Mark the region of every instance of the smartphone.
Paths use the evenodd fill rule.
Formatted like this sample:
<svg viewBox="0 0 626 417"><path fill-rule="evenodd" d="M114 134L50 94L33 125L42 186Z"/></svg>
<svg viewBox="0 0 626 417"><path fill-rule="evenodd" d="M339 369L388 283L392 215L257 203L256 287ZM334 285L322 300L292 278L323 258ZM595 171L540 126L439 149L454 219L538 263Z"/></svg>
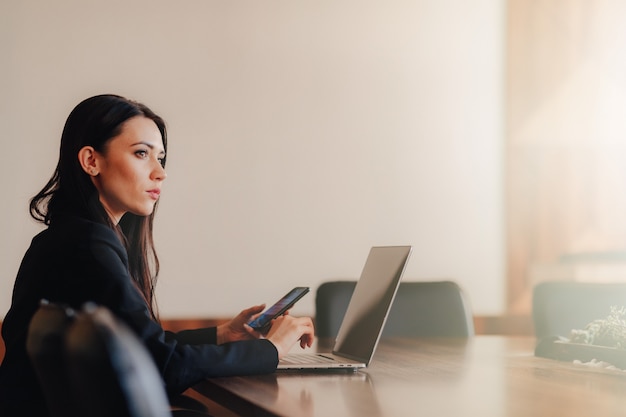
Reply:
<svg viewBox="0 0 626 417"><path fill-rule="evenodd" d="M309 292L309 287L295 287L277 302L255 319L249 322L248 325L256 330L261 330L267 327L273 319L281 315L290 308L301 298L307 293Z"/></svg>

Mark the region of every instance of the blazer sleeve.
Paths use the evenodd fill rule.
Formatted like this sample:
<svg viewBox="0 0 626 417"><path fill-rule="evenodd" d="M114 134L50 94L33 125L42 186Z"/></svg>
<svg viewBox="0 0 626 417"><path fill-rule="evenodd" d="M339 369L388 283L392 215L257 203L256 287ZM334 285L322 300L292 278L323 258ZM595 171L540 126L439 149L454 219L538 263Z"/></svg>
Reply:
<svg viewBox="0 0 626 417"><path fill-rule="evenodd" d="M145 301L129 276L127 254L114 232L106 226L93 223L93 228L89 234L88 244L83 247L83 260L88 266L82 270L86 275L71 285L76 285L94 301L111 309L113 313L129 325L142 340L154 359L164 379L167 390L171 393L181 392L203 379L209 377L270 373L275 371L278 361L278 352L272 343L264 339L236 342L216 345L216 328L195 330L178 334L163 331L161 326L152 319Z"/></svg>
<svg viewBox="0 0 626 417"><path fill-rule="evenodd" d="M217 344L217 329L213 326L208 328L194 329L178 331L178 332L165 331L167 341L173 339L180 343L187 344Z"/></svg>

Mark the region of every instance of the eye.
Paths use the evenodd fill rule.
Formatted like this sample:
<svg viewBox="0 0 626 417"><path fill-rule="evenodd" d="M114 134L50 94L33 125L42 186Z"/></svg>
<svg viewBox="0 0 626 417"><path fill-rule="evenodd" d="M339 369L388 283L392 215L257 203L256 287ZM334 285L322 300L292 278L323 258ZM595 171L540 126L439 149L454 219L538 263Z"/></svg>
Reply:
<svg viewBox="0 0 626 417"><path fill-rule="evenodd" d="M135 150L135 155L136 155L141 158L144 159L148 157L148 151L146 150L137 150L136 152Z"/></svg>

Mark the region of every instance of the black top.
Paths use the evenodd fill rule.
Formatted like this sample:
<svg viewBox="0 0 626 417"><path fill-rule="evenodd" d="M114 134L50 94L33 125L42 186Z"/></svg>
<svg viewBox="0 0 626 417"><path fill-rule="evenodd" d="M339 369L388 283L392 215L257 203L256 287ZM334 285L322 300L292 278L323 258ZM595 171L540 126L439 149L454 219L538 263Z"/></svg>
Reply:
<svg viewBox="0 0 626 417"><path fill-rule="evenodd" d="M46 416L44 400L33 369L28 358L25 345L28 326L42 299L80 309L84 303L90 301L106 307L133 329L151 353L170 393L179 393L206 377L270 373L275 370L278 362L278 352L271 342L262 339L216 345L216 328L191 330L175 333L165 331L153 320L143 297L130 278L127 253L114 231L107 226L75 217L67 217L57 220L34 238L22 261L15 283L11 307L2 325L2 335L6 348L5 358L0 366L0 416Z"/></svg>

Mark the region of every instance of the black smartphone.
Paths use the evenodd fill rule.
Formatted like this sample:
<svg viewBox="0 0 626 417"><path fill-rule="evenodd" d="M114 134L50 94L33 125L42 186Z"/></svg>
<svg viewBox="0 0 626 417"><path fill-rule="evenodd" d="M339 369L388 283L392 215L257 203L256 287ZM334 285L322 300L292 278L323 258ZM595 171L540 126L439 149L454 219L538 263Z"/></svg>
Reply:
<svg viewBox="0 0 626 417"><path fill-rule="evenodd" d="M307 293L309 292L309 287L295 287L277 302L255 319L249 322L248 325L256 330L261 330L267 327L273 319L281 315L290 308L301 298Z"/></svg>

